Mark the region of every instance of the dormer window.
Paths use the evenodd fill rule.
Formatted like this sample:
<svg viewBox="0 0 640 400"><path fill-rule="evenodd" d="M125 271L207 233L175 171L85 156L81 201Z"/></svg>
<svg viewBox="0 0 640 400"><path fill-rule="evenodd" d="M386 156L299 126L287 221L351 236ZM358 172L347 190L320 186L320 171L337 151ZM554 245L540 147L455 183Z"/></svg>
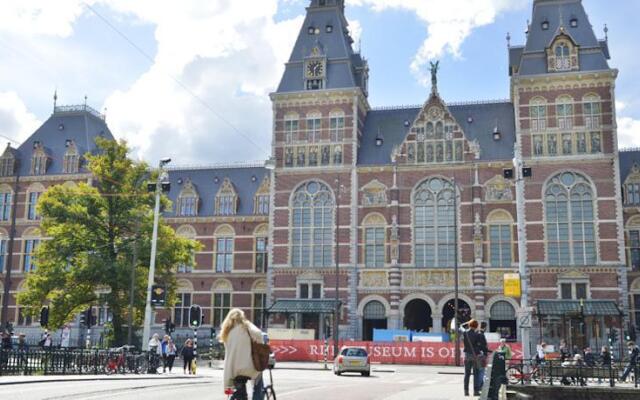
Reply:
<svg viewBox="0 0 640 400"><path fill-rule="evenodd" d="M326 28L326 33L332 33L333 31L333 25L327 25Z"/></svg>
<svg viewBox="0 0 640 400"><path fill-rule="evenodd" d="M42 175L46 174L47 166L47 156L44 150L44 148L40 142L36 141L34 144L34 149L32 157L32 161L31 170L32 175Z"/></svg>
<svg viewBox="0 0 640 400"><path fill-rule="evenodd" d="M568 45L565 43L561 43L555 46L555 52L556 60L555 66L556 70L563 71L570 70L571 68L570 51Z"/></svg>
<svg viewBox="0 0 640 400"><path fill-rule="evenodd" d="M189 179L187 179L178 197L177 208L177 216L182 217L192 217L197 216L198 212L199 197L196 189L192 183Z"/></svg>
<svg viewBox="0 0 640 400"><path fill-rule="evenodd" d="M230 180L226 178L216 196L215 203L215 210L217 215L224 216L235 215L237 212L237 193Z"/></svg>
<svg viewBox="0 0 640 400"><path fill-rule="evenodd" d="M576 28L578 25L578 19L576 17L572 17L570 21L570 25L572 28Z"/></svg>
<svg viewBox="0 0 640 400"><path fill-rule="evenodd" d="M15 161L15 157L13 153L13 149L11 147L9 143L4 153L0 157L0 177L12 176L14 173Z"/></svg>
<svg viewBox="0 0 640 400"><path fill-rule="evenodd" d="M548 20L545 19L542 23L541 26L542 30L548 30L550 25Z"/></svg>
<svg viewBox="0 0 640 400"><path fill-rule="evenodd" d="M73 174L78 173L79 169L80 160L79 155L77 148L75 144L72 140L68 140L66 143L67 150L66 150L63 161L63 173L68 174Z"/></svg>
<svg viewBox="0 0 640 400"><path fill-rule="evenodd" d="M269 215L270 197L270 180L266 175L260 186L256 192L254 202L254 214L259 215Z"/></svg>

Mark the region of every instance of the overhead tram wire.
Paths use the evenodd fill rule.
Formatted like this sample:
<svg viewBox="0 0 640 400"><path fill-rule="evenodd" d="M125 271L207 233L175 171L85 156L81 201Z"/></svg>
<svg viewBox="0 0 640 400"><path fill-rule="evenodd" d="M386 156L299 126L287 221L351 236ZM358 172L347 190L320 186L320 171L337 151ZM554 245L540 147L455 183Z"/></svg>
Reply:
<svg viewBox="0 0 640 400"><path fill-rule="evenodd" d="M194 92L185 84L176 77L168 73L164 73L173 81L211 113L221 121L246 140L261 151L265 149L258 144L247 134L239 129L235 125L225 118L204 100ZM83 1L84 6L87 8L101 20L112 30L117 34L152 64L155 63L154 59L125 34L116 27L105 17L89 4Z"/></svg>

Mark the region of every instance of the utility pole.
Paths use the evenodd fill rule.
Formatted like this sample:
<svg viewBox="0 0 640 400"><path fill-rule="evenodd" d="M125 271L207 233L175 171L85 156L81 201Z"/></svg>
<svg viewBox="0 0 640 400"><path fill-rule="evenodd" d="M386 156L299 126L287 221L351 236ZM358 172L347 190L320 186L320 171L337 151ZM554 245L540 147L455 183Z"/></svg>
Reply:
<svg viewBox="0 0 640 400"><path fill-rule="evenodd" d="M132 267L130 277L130 306L128 316L128 339L127 343L130 345L133 345L133 319L134 309L135 287L135 276L136 268L138 260L138 240L140 224L139 220L136 221L133 246Z"/></svg>
<svg viewBox="0 0 640 400"><path fill-rule="evenodd" d="M161 180L162 180L163 167L172 160L169 158L165 158L159 161L159 168L158 175L155 187L155 199L154 218L152 238L152 243L150 259L150 266L149 270L146 297L145 313L142 342L143 351L149 351L149 343L148 345L150 334L152 313L151 296L152 287L154 283L157 247L157 240L160 206L160 201L162 190Z"/></svg>
<svg viewBox="0 0 640 400"><path fill-rule="evenodd" d="M452 178L453 194L453 204L454 226L454 296L455 294L454 303L454 320L455 344L455 362L456 366L461 366L460 338L459 325L459 282L458 259L458 232L457 219L458 215L457 208L458 203L457 198L456 182L455 177Z"/></svg>
<svg viewBox="0 0 640 400"><path fill-rule="evenodd" d="M16 170L16 176L14 186L14 191L12 199L11 212L11 223L9 235L7 262L7 269L5 275L4 286L4 290L2 304L1 328L8 329L8 312L10 292L12 282L11 278L13 262L14 248L14 244L16 232L17 201L19 188L19 173L17 161L15 166Z"/></svg>
<svg viewBox="0 0 640 400"><path fill-rule="evenodd" d="M524 187L523 164L520 151L520 147L516 144L515 151L515 156L513 160L516 180L515 182L516 188L517 225L518 239L518 264L521 283L521 294L520 298L521 302L521 316L528 316L528 320L531 321L531 314L528 307L528 281L526 267L526 260L525 221L524 217L525 208ZM519 320L520 336L523 347L523 358L526 360L531 359L530 338L529 327L523 327Z"/></svg>

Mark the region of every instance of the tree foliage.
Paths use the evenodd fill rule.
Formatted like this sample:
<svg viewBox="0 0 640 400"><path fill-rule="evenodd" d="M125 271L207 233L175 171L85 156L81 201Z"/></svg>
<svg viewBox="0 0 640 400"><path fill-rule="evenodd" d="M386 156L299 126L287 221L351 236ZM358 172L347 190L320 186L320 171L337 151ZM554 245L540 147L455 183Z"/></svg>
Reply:
<svg viewBox="0 0 640 400"><path fill-rule="evenodd" d="M44 240L36 251L36 272L29 274L26 279L25 290L18 295L18 303L34 311L45 305L50 306L49 327L55 329L72 320L80 312L93 305L107 306L113 315L112 325L116 343L124 343L128 313L133 312L134 327L139 328L143 320L150 256L153 216L154 194L147 191L147 182L156 178L156 173L149 173L148 165L130 160L126 143L97 138L98 154L87 154L88 168L93 177L90 183L80 183L76 187L53 186L42 195L38 203ZM179 264L192 264L192 254L200 247L197 242L179 237L161 218L159 223L155 282L167 285L169 306L175 301L175 270ZM134 308L130 308L130 292L133 261L136 257L135 273ZM163 197L163 207L171 206L169 201Z"/></svg>

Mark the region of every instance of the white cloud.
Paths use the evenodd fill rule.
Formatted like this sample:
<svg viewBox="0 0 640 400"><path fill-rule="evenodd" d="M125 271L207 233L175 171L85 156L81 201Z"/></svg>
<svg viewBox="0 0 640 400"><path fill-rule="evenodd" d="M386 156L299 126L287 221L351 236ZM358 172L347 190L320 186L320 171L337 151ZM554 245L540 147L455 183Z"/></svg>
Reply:
<svg viewBox="0 0 640 400"><path fill-rule="evenodd" d="M9 139L21 142L28 138L41 124L37 117L29 112L24 103L15 92L0 92L0 134L3 136L0 140ZM12 146L17 146L17 143L12 143Z"/></svg>
<svg viewBox="0 0 640 400"><path fill-rule="evenodd" d="M634 119L630 117L620 117L617 122L618 124L618 142L620 148L640 148L640 120Z"/></svg>
<svg viewBox="0 0 640 400"><path fill-rule="evenodd" d="M376 11L383 11L387 9L401 9L415 12L416 16L426 24L427 36L411 64L411 69L423 85L427 83L425 68L429 61L442 57L446 52L456 57L461 57L460 49L463 43L475 28L491 24L500 13L527 5L529 0L449 0L445 1L439 0L347 0L352 5L369 6Z"/></svg>
<svg viewBox="0 0 640 400"><path fill-rule="evenodd" d="M0 31L24 35L48 35L66 37L70 35L73 31L72 24L85 11L84 2L79 0L4 0L0 2ZM87 4L92 4L96 0L85 0Z"/></svg>

